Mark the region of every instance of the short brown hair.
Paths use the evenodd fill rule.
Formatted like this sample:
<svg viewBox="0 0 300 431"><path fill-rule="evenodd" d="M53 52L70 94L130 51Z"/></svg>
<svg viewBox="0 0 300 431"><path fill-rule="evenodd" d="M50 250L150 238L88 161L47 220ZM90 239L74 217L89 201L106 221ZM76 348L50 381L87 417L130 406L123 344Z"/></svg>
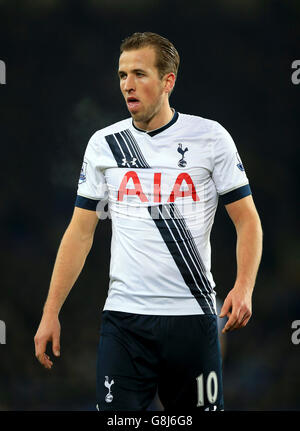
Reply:
<svg viewBox="0 0 300 431"><path fill-rule="evenodd" d="M125 51L142 48L150 46L153 47L156 53L156 66L158 70L161 80L165 74L170 73L174 73L176 78L177 76L180 59L179 55L176 49L172 43L166 38L155 33L149 32L136 32L122 41L120 48L120 55Z"/></svg>

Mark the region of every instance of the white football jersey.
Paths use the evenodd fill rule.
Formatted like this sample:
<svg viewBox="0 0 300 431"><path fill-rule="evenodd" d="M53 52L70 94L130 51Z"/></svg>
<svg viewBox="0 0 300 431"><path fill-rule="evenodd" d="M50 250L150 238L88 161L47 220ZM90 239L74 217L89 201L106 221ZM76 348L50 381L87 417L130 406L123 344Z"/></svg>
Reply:
<svg viewBox="0 0 300 431"><path fill-rule="evenodd" d="M87 146L79 181L76 206L87 209L99 211L100 219L104 214L110 216L112 221L112 235L109 292L103 309L142 314L169 315L216 314L215 285L211 271L211 255L210 236L219 196L225 205L251 194L248 179L235 145L230 135L218 122L195 116L175 112L172 120L161 128L148 132L135 128L131 117L98 131L92 136ZM105 212L105 205L108 201L108 212Z"/></svg>

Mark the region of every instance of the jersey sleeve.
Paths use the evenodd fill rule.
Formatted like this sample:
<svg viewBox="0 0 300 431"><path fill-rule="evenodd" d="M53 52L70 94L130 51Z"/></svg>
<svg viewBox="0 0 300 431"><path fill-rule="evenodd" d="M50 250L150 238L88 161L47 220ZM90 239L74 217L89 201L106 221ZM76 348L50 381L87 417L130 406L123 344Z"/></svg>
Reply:
<svg viewBox="0 0 300 431"><path fill-rule="evenodd" d="M213 165L212 178L215 184L217 192L224 205L231 203L251 194L251 190L247 176L236 146L231 136L225 128L219 124L216 134L216 139L215 144L213 147Z"/></svg>
<svg viewBox="0 0 300 431"><path fill-rule="evenodd" d="M90 139L86 148L80 173L78 185L76 201L75 202L75 206L85 209L92 210L96 210L97 205L100 200L106 199L107 195L107 187L104 174L101 170L101 152L100 147L101 139L97 131Z"/></svg>

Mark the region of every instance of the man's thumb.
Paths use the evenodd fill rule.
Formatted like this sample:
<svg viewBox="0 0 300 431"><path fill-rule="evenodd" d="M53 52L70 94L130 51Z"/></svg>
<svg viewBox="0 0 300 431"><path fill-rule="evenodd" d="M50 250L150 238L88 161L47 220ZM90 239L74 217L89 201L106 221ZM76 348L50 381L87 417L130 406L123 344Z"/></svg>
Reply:
<svg viewBox="0 0 300 431"><path fill-rule="evenodd" d="M53 339L53 352L55 356L60 356L60 347L59 340L55 339L54 341Z"/></svg>

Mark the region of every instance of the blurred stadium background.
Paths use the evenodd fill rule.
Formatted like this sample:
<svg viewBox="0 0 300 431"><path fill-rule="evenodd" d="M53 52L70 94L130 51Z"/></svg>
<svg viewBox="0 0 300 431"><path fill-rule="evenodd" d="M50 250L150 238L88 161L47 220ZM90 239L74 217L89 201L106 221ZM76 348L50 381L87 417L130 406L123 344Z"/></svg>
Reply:
<svg viewBox="0 0 300 431"><path fill-rule="evenodd" d="M129 115L120 95L116 71L120 41L135 31L154 31L166 36L175 44L182 58L176 88L171 97L171 105L181 112L190 113L217 120L229 130L237 144L249 177L264 230L264 252L253 300L253 316L248 326L227 336L224 363L225 407L229 410L299 410L300 404L300 346L291 343L291 322L300 318L299 284L300 278L299 219L299 153L300 85L293 85L291 63L300 57L300 1L244 0L179 1L139 0L87 0L83 1L53 0L0 0L0 59L6 62L7 85L0 85L0 133L2 158L0 319L6 323L6 345L0 345L0 410L94 410L96 356L101 310L107 293L110 252L110 224L108 220L99 223L93 247L83 272L62 309L61 355L51 372L42 369L34 356L33 337L39 323L59 242L72 214L83 153L93 131ZM219 298L223 299L233 283L235 275L235 231L225 211L220 205L212 234L212 266Z"/></svg>

